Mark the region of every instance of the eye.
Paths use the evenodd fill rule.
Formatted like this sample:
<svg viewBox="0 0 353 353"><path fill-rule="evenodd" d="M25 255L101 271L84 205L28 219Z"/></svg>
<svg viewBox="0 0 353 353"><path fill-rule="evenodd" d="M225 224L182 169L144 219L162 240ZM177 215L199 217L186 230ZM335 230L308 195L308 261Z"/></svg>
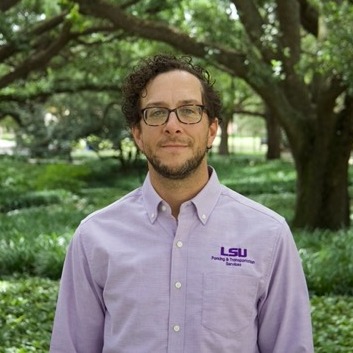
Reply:
<svg viewBox="0 0 353 353"><path fill-rule="evenodd" d="M193 115L197 113L197 107L193 106L183 106L179 108L179 110L180 114L184 116L188 116Z"/></svg>
<svg viewBox="0 0 353 353"><path fill-rule="evenodd" d="M166 113L166 109L162 108L151 108L149 109L148 110L148 117L153 118L158 118L165 117Z"/></svg>

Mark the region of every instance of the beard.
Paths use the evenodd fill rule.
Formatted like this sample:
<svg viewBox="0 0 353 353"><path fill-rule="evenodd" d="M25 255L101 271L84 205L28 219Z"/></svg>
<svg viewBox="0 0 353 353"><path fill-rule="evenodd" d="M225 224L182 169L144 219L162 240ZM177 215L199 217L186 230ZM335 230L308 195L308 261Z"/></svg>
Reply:
<svg viewBox="0 0 353 353"><path fill-rule="evenodd" d="M195 155L191 158L187 160L181 165L172 167L162 163L162 161L154 155L145 152L145 155L148 161L158 174L168 179L177 180L181 180L186 178L195 172L202 162L207 152L207 147L203 150L199 149Z"/></svg>

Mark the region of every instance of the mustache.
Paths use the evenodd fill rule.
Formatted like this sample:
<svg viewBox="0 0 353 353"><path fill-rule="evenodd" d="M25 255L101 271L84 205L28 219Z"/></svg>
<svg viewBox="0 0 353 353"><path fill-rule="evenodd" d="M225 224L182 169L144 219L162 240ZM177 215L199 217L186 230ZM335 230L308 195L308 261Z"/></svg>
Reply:
<svg viewBox="0 0 353 353"><path fill-rule="evenodd" d="M163 146L171 144L182 145L189 146L191 145L191 141L187 139L173 138L167 138L169 139L164 139L158 142L158 146Z"/></svg>

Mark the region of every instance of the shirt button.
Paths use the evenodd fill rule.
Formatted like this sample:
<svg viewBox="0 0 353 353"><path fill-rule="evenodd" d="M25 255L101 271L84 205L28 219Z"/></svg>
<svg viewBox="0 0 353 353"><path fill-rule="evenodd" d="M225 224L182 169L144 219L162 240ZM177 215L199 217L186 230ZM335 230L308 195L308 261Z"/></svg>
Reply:
<svg viewBox="0 0 353 353"><path fill-rule="evenodd" d="M183 242L181 241L177 241L176 245L179 249L180 248L183 246Z"/></svg>
<svg viewBox="0 0 353 353"><path fill-rule="evenodd" d="M175 287L178 289L180 289L182 285L179 281L175 283Z"/></svg>
<svg viewBox="0 0 353 353"><path fill-rule="evenodd" d="M163 206L162 204L161 209L164 213L165 212L167 208L164 204Z"/></svg>
<svg viewBox="0 0 353 353"><path fill-rule="evenodd" d="M179 332L180 330L180 326L178 325L174 325L173 328L174 332Z"/></svg>
<svg viewBox="0 0 353 353"><path fill-rule="evenodd" d="M201 216L203 220L204 220L208 217L204 214Z"/></svg>

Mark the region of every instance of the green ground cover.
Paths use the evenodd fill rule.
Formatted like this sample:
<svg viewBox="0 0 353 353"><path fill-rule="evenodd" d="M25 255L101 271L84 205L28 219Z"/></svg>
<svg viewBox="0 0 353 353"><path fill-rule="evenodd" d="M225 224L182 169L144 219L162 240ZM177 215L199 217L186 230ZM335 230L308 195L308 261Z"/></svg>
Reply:
<svg viewBox="0 0 353 353"><path fill-rule="evenodd" d="M86 161L72 165L64 164L29 164L18 160L0 159L0 353L47 352L55 306L59 278L66 248L75 228L84 216L122 196L141 183L144 173L144 168L125 170L118 169L114 161ZM315 351L319 353L351 352L353 345L353 319L351 315L353 308L353 265L350 257L353 252L353 229L335 232L294 230L294 235L302 258L311 296ZM295 199L295 173L290 161L265 162L260 158L242 156L225 158L213 157L211 162L215 167L222 182L234 189L272 208L291 220ZM352 195L352 181L349 189Z"/></svg>

